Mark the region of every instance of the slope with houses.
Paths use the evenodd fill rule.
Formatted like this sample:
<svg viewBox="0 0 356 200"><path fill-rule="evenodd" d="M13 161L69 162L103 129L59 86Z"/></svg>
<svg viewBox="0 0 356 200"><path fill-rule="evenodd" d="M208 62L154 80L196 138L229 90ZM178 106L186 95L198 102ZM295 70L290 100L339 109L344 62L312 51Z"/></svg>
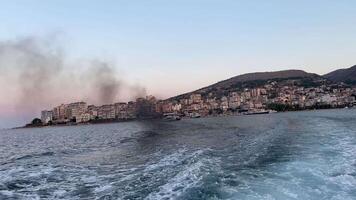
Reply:
<svg viewBox="0 0 356 200"><path fill-rule="evenodd" d="M135 101L127 102L120 102L112 104L98 106L92 105L88 105L84 102L79 102L67 104L63 104L49 110L45 110L41 112L41 118L42 124L92 123L99 122L131 120L139 118L141 119L175 115L185 117L196 117L214 115L229 115L245 113L265 113L270 110L279 111L285 111L330 108L351 107L355 105L356 87L354 83L356 66L348 69L338 70L322 76L315 74L305 72L301 70L288 70L273 72L262 72L240 75L194 91L164 100L158 100L152 96L148 96L145 98L139 98Z"/></svg>

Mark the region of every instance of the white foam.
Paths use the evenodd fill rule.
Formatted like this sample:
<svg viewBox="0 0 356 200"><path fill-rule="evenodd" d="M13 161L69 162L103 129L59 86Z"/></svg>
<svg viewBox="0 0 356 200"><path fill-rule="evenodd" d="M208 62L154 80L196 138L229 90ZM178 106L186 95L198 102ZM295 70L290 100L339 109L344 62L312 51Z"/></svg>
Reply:
<svg viewBox="0 0 356 200"><path fill-rule="evenodd" d="M199 173L200 172L200 168L203 166L203 162L199 161L198 162L192 165L185 167L185 169L179 173L164 185L159 187L159 191L154 193L151 193L146 199L152 200L161 199L171 199L175 197L180 195L182 193L187 189L195 185L200 181L202 177Z"/></svg>
<svg viewBox="0 0 356 200"><path fill-rule="evenodd" d="M164 156L162 159L160 159L158 163L152 163L147 166L144 171L146 172L155 170L159 168L175 165L176 165L184 159L187 158L183 155L188 151L184 149L181 149L176 152L172 154Z"/></svg>
<svg viewBox="0 0 356 200"><path fill-rule="evenodd" d="M66 191L61 189L57 190L56 189L53 193L55 197L63 197L66 193Z"/></svg>
<svg viewBox="0 0 356 200"><path fill-rule="evenodd" d="M95 188L94 192L95 191L97 193L103 192L112 188L112 185L108 184L109 185L105 185Z"/></svg>
<svg viewBox="0 0 356 200"><path fill-rule="evenodd" d="M4 195L8 197L12 197L14 195L13 191L6 190L2 190L1 192L0 190L0 194Z"/></svg>
<svg viewBox="0 0 356 200"><path fill-rule="evenodd" d="M158 188L158 191L150 193L146 198L147 200L166 199L174 199L184 193L188 189L198 185L201 181L205 174L202 172L202 168L209 164L213 162L211 159L198 159L196 162L192 161L191 165L189 163L178 173L167 182L163 185ZM187 155L186 155L179 159L185 160L184 159L196 157L200 155L205 151L199 150ZM168 166L171 160L175 160L178 158L168 159ZM167 158L162 159L163 163L166 163ZM180 156L182 154L177 154Z"/></svg>

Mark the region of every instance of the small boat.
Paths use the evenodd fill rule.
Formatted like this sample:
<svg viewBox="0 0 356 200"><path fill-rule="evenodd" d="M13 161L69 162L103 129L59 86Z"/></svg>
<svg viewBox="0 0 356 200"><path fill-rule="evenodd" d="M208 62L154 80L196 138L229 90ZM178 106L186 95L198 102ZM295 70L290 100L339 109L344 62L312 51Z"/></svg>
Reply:
<svg viewBox="0 0 356 200"><path fill-rule="evenodd" d="M191 118L200 118L202 116L198 113L192 113L191 116Z"/></svg>
<svg viewBox="0 0 356 200"><path fill-rule="evenodd" d="M181 118L178 114L172 113L166 113L168 114L164 114L164 118L163 119L167 121L174 121L181 120Z"/></svg>
<svg viewBox="0 0 356 200"><path fill-rule="evenodd" d="M243 114L246 115L255 115L264 114L268 114L271 112L269 111L250 111Z"/></svg>

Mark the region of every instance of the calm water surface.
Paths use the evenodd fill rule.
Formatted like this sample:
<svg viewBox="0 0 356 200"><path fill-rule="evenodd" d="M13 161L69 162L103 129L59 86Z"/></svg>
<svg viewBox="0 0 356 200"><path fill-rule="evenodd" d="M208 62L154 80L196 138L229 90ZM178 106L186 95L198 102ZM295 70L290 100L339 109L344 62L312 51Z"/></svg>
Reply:
<svg viewBox="0 0 356 200"><path fill-rule="evenodd" d="M282 113L254 116L189 119L174 122L152 121L66 127L57 127L11 130L0 131L0 199L278 199L282 200L291 199L356 199L356 109L348 110L332 110Z"/></svg>

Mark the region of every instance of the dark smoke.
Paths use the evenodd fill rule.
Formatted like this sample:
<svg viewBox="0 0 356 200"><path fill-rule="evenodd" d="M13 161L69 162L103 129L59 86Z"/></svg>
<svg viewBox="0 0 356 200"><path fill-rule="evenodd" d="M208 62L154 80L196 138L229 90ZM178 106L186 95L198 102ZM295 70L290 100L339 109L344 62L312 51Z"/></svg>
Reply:
<svg viewBox="0 0 356 200"><path fill-rule="evenodd" d="M128 90L132 99L146 95L146 89L136 84L132 86L120 77L115 67L107 62L102 61L95 59L87 62L87 66L80 68L78 62L70 62L64 58L64 50L56 43L56 38L50 37L45 38L33 37L29 37L10 41L0 42L0 83L6 83L9 89L4 89L0 92L2 97L8 91L12 91L6 104L15 107L22 112L39 112L40 109L45 109L58 104L85 100L89 103L102 104L113 103L118 101L122 98L121 94L122 90Z"/></svg>
<svg viewBox="0 0 356 200"><path fill-rule="evenodd" d="M147 92L146 88L138 84L137 84L135 85L134 85L130 87L131 93L132 96L136 99L138 98L147 96Z"/></svg>
<svg viewBox="0 0 356 200"><path fill-rule="evenodd" d="M119 94L121 87L121 80L116 76L116 72L114 68L110 67L107 63L99 61L92 61L92 66L90 70L91 78L92 76L91 83L92 88L94 91L94 93L98 95L98 98L99 102L104 103L113 103Z"/></svg>
<svg viewBox="0 0 356 200"><path fill-rule="evenodd" d="M50 93L49 89L57 77L63 66L62 53L60 49L51 45L44 40L40 40L37 38L27 38L13 41L0 42L0 67L6 72L1 76L8 79L7 74L8 72L12 80L6 80L9 84L9 87L17 87L19 97L15 100L20 108L25 107L29 107L30 104L32 108L37 108L50 99Z"/></svg>

